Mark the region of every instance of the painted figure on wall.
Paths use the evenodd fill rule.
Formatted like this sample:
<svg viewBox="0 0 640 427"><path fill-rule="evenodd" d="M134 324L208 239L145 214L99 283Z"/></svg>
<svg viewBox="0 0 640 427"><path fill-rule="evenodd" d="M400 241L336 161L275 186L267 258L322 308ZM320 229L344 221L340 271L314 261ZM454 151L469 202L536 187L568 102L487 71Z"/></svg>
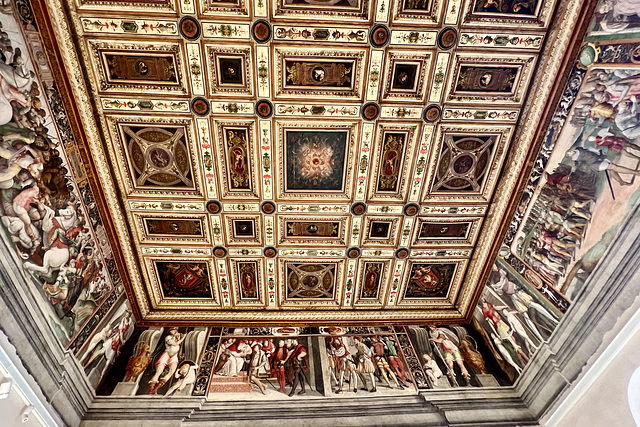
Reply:
<svg viewBox="0 0 640 427"><path fill-rule="evenodd" d="M384 326L333 326L328 327L260 327L196 329L155 327L136 330L137 344L130 343L116 364L119 370L109 374L118 378L124 378L124 382L101 386L98 394L127 396L152 394L188 396L193 390L193 396L207 396L211 399L227 398L252 399L294 399L338 395L354 396L411 395L424 388L445 387L444 381L450 381L453 386L499 385L496 381L484 384L478 380L482 375L493 378L484 367L489 354L484 347L480 348L463 326L437 327L435 333L425 326L411 328ZM473 376L473 383L461 373L460 364ZM451 377L443 375L451 369L455 371ZM417 330L423 341L415 341Z"/></svg>
<svg viewBox="0 0 640 427"><path fill-rule="evenodd" d="M105 325L95 333L79 358L79 360L92 385L96 388L113 364L115 360L120 354L122 348L133 332L134 322L133 315L128 301L123 299L120 303L119 307L112 312L112 317L106 321Z"/></svg>
<svg viewBox="0 0 640 427"><path fill-rule="evenodd" d="M158 389L164 386L164 385L173 375L178 367L179 359L179 353L181 345L185 341L186 336L181 335L177 328L171 328L168 335L165 336L164 341L164 350L156 360L153 365L155 372L153 376L149 381L149 394L157 394Z"/></svg>
<svg viewBox="0 0 640 427"><path fill-rule="evenodd" d="M522 277L514 271L503 261L499 260L492 268L492 272L474 313L474 325L483 337L485 342L503 369L512 379L519 375L542 342L548 338L559 323L559 312Z"/></svg>
<svg viewBox="0 0 640 427"><path fill-rule="evenodd" d="M594 19L594 30L603 32L609 34L619 33L640 28L640 0L602 0L596 8Z"/></svg>
<svg viewBox="0 0 640 427"><path fill-rule="evenodd" d="M209 392L250 392L256 389L262 394L271 394L275 391L290 396L306 394L310 384L308 376L309 365L308 354L309 354L307 337L278 338L272 337L235 336L223 339L218 349L216 362L213 372L212 382L209 388Z"/></svg>
<svg viewBox="0 0 640 427"><path fill-rule="evenodd" d="M0 43L3 47L0 57L0 178L0 217L2 237L23 262L27 274L36 285L33 290L52 326L63 345L69 344L79 330L113 291L113 286L103 266L103 258L94 238L84 206L71 179L65 153L52 121L53 117L43 95L50 95L55 92L55 88L42 85L33 70L28 48L21 33L20 26L12 15L2 15Z"/></svg>
<svg viewBox="0 0 640 427"><path fill-rule="evenodd" d="M455 379L454 362L458 365L462 376L467 382L470 378L470 376L464 364L462 356L458 347L452 340L447 329L442 329L431 325L429 328L430 341L437 345L435 348L437 353L443 358L447 366L447 376Z"/></svg>
<svg viewBox="0 0 640 427"><path fill-rule="evenodd" d="M588 276L613 240L615 233L626 213L638 203L640 166L640 114L636 111L640 89L640 67L629 68L591 69L585 77L567 122L560 132L541 181L532 196L511 250L547 283L557 291L571 298L575 296Z"/></svg>
<svg viewBox="0 0 640 427"><path fill-rule="evenodd" d="M508 374L501 370L502 366L496 367L492 358L482 343L482 335L472 330L475 328L458 325L440 326L430 325L428 326L412 326L406 327L414 349L419 357L420 368L425 378L423 388L438 388L480 386L495 386L509 382Z"/></svg>

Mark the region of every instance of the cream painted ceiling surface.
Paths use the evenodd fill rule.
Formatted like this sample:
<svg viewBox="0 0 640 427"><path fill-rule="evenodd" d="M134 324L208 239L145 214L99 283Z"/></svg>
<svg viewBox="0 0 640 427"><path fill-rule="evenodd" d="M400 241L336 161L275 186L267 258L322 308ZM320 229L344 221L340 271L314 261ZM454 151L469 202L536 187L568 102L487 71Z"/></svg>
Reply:
<svg viewBox="0 0 640 427"><path fill-rule="evenodd" d="M483 234L494 232L504 218L486 216L510 146L548 28L554 1L524 0L295 0L221 1L208 0L68 1L70 19L104 142L110 174L100 185L113 189L127 223L117 231L132 248L127 267L140 284L128 286L131 299L156 321L182 320L309 323L326 321L464 319L483 284L478 273L468 274L469 263L490 263L490 254L473 250Z"/></svg>

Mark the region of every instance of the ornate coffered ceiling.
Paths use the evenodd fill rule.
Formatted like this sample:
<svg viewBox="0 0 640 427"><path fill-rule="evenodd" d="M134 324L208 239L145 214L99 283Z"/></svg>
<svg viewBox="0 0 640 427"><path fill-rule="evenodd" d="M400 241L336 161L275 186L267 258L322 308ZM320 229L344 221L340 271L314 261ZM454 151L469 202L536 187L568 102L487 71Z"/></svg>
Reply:
<svg viewBox="0 0 640 427"><path fill-rule="evenodd" d="M365 321L458 321L467 318L482 285L482 267L496 254L474 247L493 238L504 217L488 214L493 202L504 212L509 198L493 199L500 182L512 191L519 176L502 174L509 149L527 150L532 140L513 140L554 8L555 0L259 0L255 1L176 0L106 1L68 0L69 22L102 137L104 153L93 150L109 173L98 173L106 201L123 221L114 224L129 275L128 292L139 317L147 322L280 322L296 323ZM508 167L521 170L523 161Z"/></svg>

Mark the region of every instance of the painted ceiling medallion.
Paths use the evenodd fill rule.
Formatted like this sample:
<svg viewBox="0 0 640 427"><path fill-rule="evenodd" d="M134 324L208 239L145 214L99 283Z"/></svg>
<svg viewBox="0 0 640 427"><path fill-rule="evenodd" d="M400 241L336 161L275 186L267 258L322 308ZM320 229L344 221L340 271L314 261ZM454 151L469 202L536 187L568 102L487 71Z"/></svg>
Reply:
<svg viewBox="0 0 640 427"><path fill-rule="evenodd" d="M221 247L216 247L215 249L214 247L213 253L216 258L223 258L227 255L227 251L225 248Z"/></svg>
<svg viewBox="0 0 640 427"><path fill-rule="evenodd" d="M276 249L272 247L266 247L263 252L265 257L270 258L274 258L277 254L277 249Z"/></svg>
<svg viewBox="0 0 640 427"><path fill-rule="evenodd" d="M208 115L210 111L210 105L208 101L204 98L200 97L197 97L192 100L190 104L191 110L195 115L203 117Z"/></svg>
<svg viewBox="0 0 640 427"><path fill-rule="evenodd" d="M401 248L395 251L395 257L399 259L405 259L409 256L409 252L408 249L404 248Z"/></svg>
<svg viewBox="0 0 640 427"><path fill-rule="evenodd" d="M221 205L219 202L215 201L208 201L206 205L206 208L209 213L214 214L220 213L221 209Z"/></svg>
<svg viewBox="0 0 640 427"><path fill-rule="evenodd" d="M372 46L376 48L380 48L385 46L389 41L390 32L388 28L384 25L377 25L372 28L370 35L370 41Z"/></svg>
<svg viewBox="0 0 640 427"><path fill-rule="evenodd" d="M416 204L409 204L405 206L404 211L405 215L412 216L416 215L419 211L419 206Z"/></svg>
<svg viewBox="0 0 640 427"><path fill-rule="evenodd" d="M259 20L254 22L251 28L251 34L257 43L266 43L271 39L272 35L272 30L271 26L267 21L263 20Z"/></svg>
<svg viewBox="0 0 640 427"><path fill-rule="evenodd" d="M435 105L429 105L424 109L422 117L425 122L430 123L436 122L441 116L441 109L439 106Z"/></svg>
<svg viewBox="0 0 640 427"><path fill-rule="evenodd" d="M380 112L380 108L377 103L372 102L364 105L361 112L362 116L365 120L373 121L374 120L379 117Z"/></svg>
<svg viewBox="0 0 640 427"><path fill-rule="evenodd" d="M438 46L442 49L446 50L450 49L455 46L458 37L457 32L454 28L450 27L441 30L438 36Z"/></svg>
<svg viewBox="0 0 640 427"><path fill-rule="evenodd" d="M350 258L356 258L360 255L360 251L358 248L352 247L347 250L347 256Z"/></svg>
<svg viewBox="0 0 640 427"><path fill-rule="evenodd" d="M360 202L361 203L356 203L352 205L351 210L351 212L355 215L361 215L365 213L366 211L366 206L365 204Z"/></svg>
<svg viewBox="0 0 640 427"><path fill-rule="evenodd" d="M266 214L270 214L274 213L276 209L276 205L272 202L268 201L265 201L261 206L262 211Z"/></svg>
<svg viewBox="0 0 640 427"><path fill-rule="evenodd" d="M199 22L193 17L189 16L185 16L180 20L179 25L179 30L181 35L186 39L192 41L197 40L201 35L201 27Z"/></svg>
<svg viewBox="0 0 640 427"><path fill-rule="evenodd" d="M273 113L273 105L270 101L266 100L260 100L256 103L255 108L256 114L260 117L265 119L271 117Z"/></svg>

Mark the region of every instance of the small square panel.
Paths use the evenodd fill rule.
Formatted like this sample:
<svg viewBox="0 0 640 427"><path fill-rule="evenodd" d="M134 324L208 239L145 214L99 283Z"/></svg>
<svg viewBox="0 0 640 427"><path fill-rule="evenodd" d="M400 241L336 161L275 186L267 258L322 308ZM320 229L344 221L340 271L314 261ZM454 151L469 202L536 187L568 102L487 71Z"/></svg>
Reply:
<svg viewBox="0 0 640 427"><path fill-rule="evenodd" d="M254 220L232 220L234 232L234 236L238 238L244 238L246 237L255 238Z"/></svg>
<svg viewBox="0 0 640 427"><path fill-rule="evenodd" d="M391 82L391 90L414 92L416 90L419 64L415 63L395 62Z"/></svg>
<svg viewBox="0 0 640 427"><path fill-rule="evenodd" d="M223 214L223 220L225 224L225 232L228 245L262 245L262 229L261 218L260 214L248 215Z"/></svg>
<svg viewBox="0 0 640 427"><path fill-rule="evenodd" d="M203 0L199 2L203 15L212 15L218 17L221 15L231 15L229 16L247 15L248 12L245 0Z"/></svg>
<svg viewBox="0 0 640 427"><path fill-rule="evenodd" d="M431 53L420 53L394 50L387 54L387 70L385 87L383 95L383 100L405 101L420 101L424 100L426 82L432 57Z"/></svg>
<svg viewBox="0 0 640 427"><path fill-rule="evenodd" d="M253 95L252 58L252 47L239 47L219 46L205 45L209 73L210 89L212 94L223 96L229 95L242 96L249 96Z"/></svg>
<svg viewBox="0 0 640 427"><path fill-rule="evenodd" d="M432 24L432 26L438 23L438 17L440 9L445 1L439 0L396 0L393 12L392 22L426 25Z"/></svg>
<svg viewBox="0 0 640 427"><path fill-rule="evenodd" d="M218 85L244 85L244 80L243 64L244 56L227 57L220 55L216 57L218 69Z"/></svg>
<svg viewBox="0 0 640 427"><path fill-rule="evenodd" d="M401 217L392 217L372 215L366 215L364 220L362 246L392 246L397 245Z"/></svg>
<svg viewBox="0 0 640 427"><path fill-rule="evenodd" d="M371 221L370 226L369 239L388 239L390 235L392 225L391 221Z"/></svg>

